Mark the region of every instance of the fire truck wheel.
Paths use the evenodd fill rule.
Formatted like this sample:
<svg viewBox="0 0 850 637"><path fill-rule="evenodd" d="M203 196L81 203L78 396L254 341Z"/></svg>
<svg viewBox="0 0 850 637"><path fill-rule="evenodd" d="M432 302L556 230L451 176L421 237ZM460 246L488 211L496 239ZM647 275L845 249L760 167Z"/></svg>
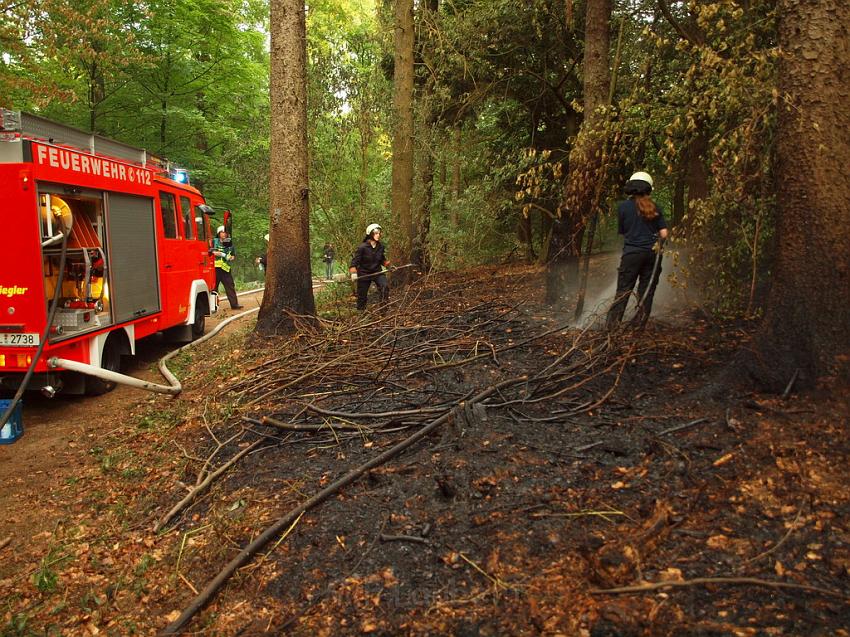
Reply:
<svg viewBox="0 0 850 637"><path fill-rule="evenodd" d="M116 340L110 337L105 343L101 359L101 368L111 371L120 372L121 362L121 352ZM116 387L116 383L92 376L86 376L86 394L94 396L102 395L111 391Z"/></svg>
<svg viewBox="0 0 850 637"><path fill-rule="evenodd" d="M192 328L191 333L193 341L203 336L205 329L206 312L200 303L196 302L194 314L194 321L191 327Z"/></svg>

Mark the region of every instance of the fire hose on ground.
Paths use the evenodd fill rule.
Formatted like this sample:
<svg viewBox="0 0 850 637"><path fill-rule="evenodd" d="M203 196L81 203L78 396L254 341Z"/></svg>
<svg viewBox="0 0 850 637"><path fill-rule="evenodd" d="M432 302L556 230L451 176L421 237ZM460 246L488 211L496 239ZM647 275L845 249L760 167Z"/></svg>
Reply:
<svg viewBox="0 0 850 637"><path fill-rule="evenodd" d="M186 350L210 339L230 323L247 315L258 312L260 308L253 308L230 317L221 322L212 330L200 338L185 345L167 354L159 360L158 367L160 372L170 385L165 385L154 383L123 374L87 364L52 356L48 361L48 366L52 368L62 368L69 371L74 371L97 377L110 382L114 382L157 393L169 394L175 396L182 392L182 385L165 364L169 360Z"/></svg>
<svg viewBox="0 0 850 637"><path fill-rule="evenodd" d="M257 307L232 316L219 323L213 330L199 338L167 354L159 360L158 368L163 377L168 381L168 385L147 381L92 365L58 357L50 357L47 362L49 368L54 369L59 368L92 376L110 382L127 385L138 389L175 396L182 392L182 385L166 365L168 361L190 348L210 339L230 323L240 318L259 311ZM9 417L28 383L36 363L47 340L47 334L42 337L40 347L35 356L31 367L12 403L0 419L4 423ZM52 325L53 318L58 302L57 294L61 287L61 277L48 320L48 326ZM60 274L63 269L67 239L70 231L63 236L62 266L60 264ZM264 287L242 292L236 296L241 296L264 291ZM411 263L391 269L392 271L412 266Z"/></svg>

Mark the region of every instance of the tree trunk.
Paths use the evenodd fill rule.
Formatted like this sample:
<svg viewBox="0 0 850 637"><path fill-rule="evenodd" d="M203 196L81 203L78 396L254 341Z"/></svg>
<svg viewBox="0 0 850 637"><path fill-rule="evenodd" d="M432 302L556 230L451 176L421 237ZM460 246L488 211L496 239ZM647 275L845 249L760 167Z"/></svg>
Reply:
<svg viewBox="0 0 850 637"><path fill-rule="evenodd" d="M433 196L434 172L434 159L432 151L433 129L430 123L426 121L426 128L423 132L423 143L419 172L419 176L421 187L421 199L416 218L416 232L413 243L410 262L414 264L417 271L426 273L430 268L429 245L429 237Z"/></svg>
<svg viewBox="0 0 850 637"><path fill-rule="evenodd" d="M689 236L693 221L693 214L694 206L700 201L706 199L709 195L709 174L708 161L709 145L707 136L705 132L700 132L688 145L686 151L686 173L685 184L687 195L685 222L682 232L685 236Z"/></svg>
<svg viewBox="0 0 850 637"><path fill-rule="evenodd" d="M372 125L368 103L364 100L360 100L358 115L359 147L360 157L360 169L358 179L358 219L357 228L364 226L366 215L368 197L369 175L369 149L372 142L372 136L373 132Z"/></svg>
<svg viewBox="0 0 850 637"><path fill-rule="evenodd" d="M797 385L811 386L818 378L850 371L850 227L847 210L850 199L850 181L847 176L850 157L850 37L845 18L850 12L850 0L782 0L779 5L781 58L778 91L786 100L780 103L777 136L777 254L764 321L755 340L753 352L746 358L752 376L767 389L781 391L797 373Z"/></svg>
<svg viewBox="0 0 850 637"><path fill-rule="evenodd" d="M578 257L580 256L584 225L594 212L593 208L599 204L594 201L599 180L604 178L600 171L603 137L598 133L605 116L604 108L608 103L610 84L609 52L610 48L610 19L612 11L612 0L587 0L583 67L584 87L584 120L573 150L570 155L567 181L564 192L564 200L559 209L559 221L554 225L550 246L546 282L546 299L548 303L555 303L561 300L571 280L575 281L578 273Z"/></svg>
<svg viewBox="0 0 850 637"><path fill-rule="evenodd" d="M459 224L458 207L462 188L461 184L462 180L462 172L461 168L462 154L462 133L460 125L456 123L452 130L452 134L453 138L452 145L454 151L452 158L452 182L451 187L452 197L451 199L452 203L450 219L451 227L455 230Z"/></svg>
<svg viewBox="0 0 850 637"><path fill-rule="evenodd" d="M416 218L416 231L411 254L411 262L419 272L427 272L431 268L430 257L429 236L433 203L436 124L438 118L433 106L434 79L430 74L421 89L421 108L422 130L419 145L420 150L419 175L421 197ZM431 48L434 44L432 35L434 27L433 21L439 10L439 0L428 0L420 5L419 22L419 54L429 68L433 65L430 56Z"/></svg>
<svg viewBox="0 0 850 637"><path fill-rule="evenodd" d="M533 232L531 219L531 215L525 215L520 212L517 227L517 236L524 249L524 260L528 263L533 263L536 258L533 245Z"/></svg>
<svg viewBox="0 0 850 637"><path fill-rule="evenodd" d="M315 304L312 289L309 238L309 222L307 133L306 42L305 7L303 0L271 0L271 57L270 61L271 131L270 172L270 237L266 276L266 288L256 327L257 332L264 335L291 332L295 328L293 315L315 315Z"/></svg>
<svg viewBox="0 0 850 637"><path fill-rule="evenodd" d="M398 231L392 242L393 248L391 257L397 265L410 262L412 246L416 235L412 217L411 204L413 185L413 117L413 105L414 69L413 65L414 29L413 0L395 0L394 76L394 91L393 95L394 123L392 146L392 211L398 223Z"/></svg>

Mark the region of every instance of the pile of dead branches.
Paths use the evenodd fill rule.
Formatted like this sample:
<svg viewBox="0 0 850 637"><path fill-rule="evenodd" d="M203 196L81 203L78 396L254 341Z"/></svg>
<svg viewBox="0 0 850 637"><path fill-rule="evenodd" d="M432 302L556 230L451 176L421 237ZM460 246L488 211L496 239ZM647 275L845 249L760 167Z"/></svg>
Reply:
<svg viewBox="0 0 850 637"><path fill-rule="evenodd" d="M303 514L372 469L388 461L444 424L462 425L486 421L487 414L496 410L523 424L566 421L599 407L613 396L628 362L652 349L651 341L604 332L592 325L577 330L568 321L552 324L528 313L523 305L508 305L493 297L493 289L470 285L470 281L428 279L408 288L401 298L346 321L322 322L320 330L280 343L226 390L222 398L233 402L243 427L241 442L254 441L213 472L206 462L202 470L207 477L198 483L196 493L258 445L269 440L288 442L297 437L308 437L318 444L338 444L351 437L394 435L400 440L362 465L354 467L298 507L286 513L247 546L212 580L165 633L176 634L239 567L273 538L278 537ZM193 497L192 492L157 522L157 529L170 524Z"/></svg>

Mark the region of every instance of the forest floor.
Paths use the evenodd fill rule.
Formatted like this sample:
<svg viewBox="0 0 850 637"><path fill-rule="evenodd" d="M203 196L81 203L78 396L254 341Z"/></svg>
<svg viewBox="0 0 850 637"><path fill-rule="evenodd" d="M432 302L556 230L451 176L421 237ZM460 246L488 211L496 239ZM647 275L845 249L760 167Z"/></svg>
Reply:
<svg viewBox="0 0 850 637"><path fill-rule="evenodd" d="M558 308L543 303L543 275L536 267L512 266L436 276L394 293L390 306L354 316L346 284L323 291L323 319L289 338L260 339L251 332L252 319L177 357L172 367L186 389L176 400L120 389L102 398L37 404L25 413L28 433L16 444L0 449L0 540L12 538L0 552L0 635L155 635L187 619L186 635L584 635L598 637L657 635L850 635L850 493L848 388L824 377L816 390L779 398L728 385L723 393L705 391L750 340L753 323L714 321L662 297L647 330L604 333L591 321L574 326L571 293ZM183 611L231 559L278 520L278 529L191 620ZM610 266L588 295L592 308L613 277ZM428 433L396 453L395 446L426 428Z"/></svg>

